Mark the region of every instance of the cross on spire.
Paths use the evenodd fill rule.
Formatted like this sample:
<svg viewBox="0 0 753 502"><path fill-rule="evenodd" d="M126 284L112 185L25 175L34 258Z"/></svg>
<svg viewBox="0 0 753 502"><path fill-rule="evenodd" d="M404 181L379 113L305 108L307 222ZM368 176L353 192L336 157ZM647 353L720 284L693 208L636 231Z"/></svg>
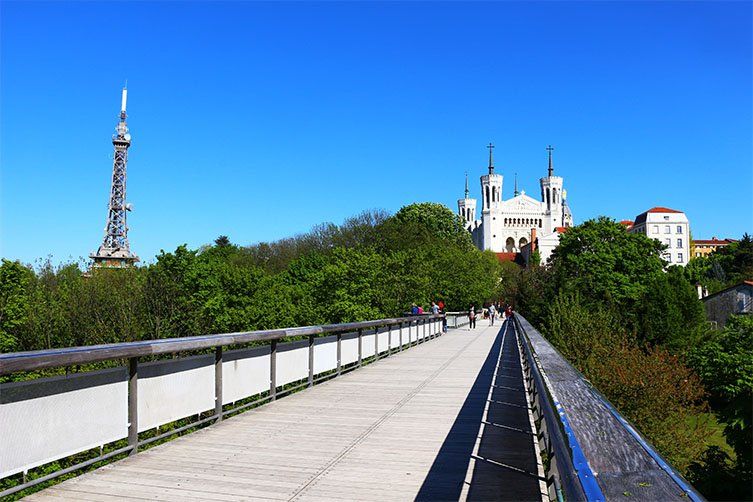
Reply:
<svg viewBox="0 0 753 502"><path fill-rule="evenodd" d="M553 176L553 166L552 153L555 149L550 145L548 145L546 149L548 152L548 176L551 177Z"/></svg>
<svg viewBox="0 0 753 502"><path fill-rule="evenodd" d="M514 178L514 196L517 197L520 193L518 190L517 177L517 173L515 173Z"/></svg>
<svg viewBox="0 0 753 502"><path fill-rule="evenodd" d="M465 175L465 199L468 199L469 195L468 180L468 173L466 170Z"/></svg>
<svg viewBox="0 0 753 502"><path fill-rule="evenodd" d="M491 142L486 146L489 150L489 163L488 170L489 168L489 173L492 174L494 170L493 155L493 148L496 148L495 147Z"/></svg>

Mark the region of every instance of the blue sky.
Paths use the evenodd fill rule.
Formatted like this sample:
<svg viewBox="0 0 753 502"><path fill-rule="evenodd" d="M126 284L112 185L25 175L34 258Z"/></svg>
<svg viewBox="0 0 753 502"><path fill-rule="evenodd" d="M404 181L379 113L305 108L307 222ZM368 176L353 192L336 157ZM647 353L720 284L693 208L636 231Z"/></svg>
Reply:
<svg viewBox="0 0 753 502"><path fill-rule="evenodd" d="M149 262L160 249L172 250L182 242L196 248L224 233L239 245L271 240L303 232L324 221L338 222L371 207L394 211L413 201L438 201L455 209L468 170L475 196L486 164L486 143L494 141L497 171L505 175L504 198L511 197L515 172L521 187L536 197L539 177L546 172L546 144L555 145L555 172L563 176L576 223L601 214L623 220L657 204L687 211L695 238L734 237L753 231L752 4L748 2L255 3L251 2L1 2L0 7L0 198L0 256L29 262L50 254L57 261L86 256L101 244L111 172L111 137L117 120L121 85L129 80L129 124L133 138L129 161L128 199L135 207L129 218L131 249Z"/></svg>

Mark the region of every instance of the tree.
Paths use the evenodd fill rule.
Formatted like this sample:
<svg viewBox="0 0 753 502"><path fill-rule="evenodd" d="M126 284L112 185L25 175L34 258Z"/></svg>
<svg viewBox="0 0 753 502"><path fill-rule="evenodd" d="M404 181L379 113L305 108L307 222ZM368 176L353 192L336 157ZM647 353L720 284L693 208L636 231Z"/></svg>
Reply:
<svg viewBox="0 0 753 502"><path fill-rule="evenodd" d="M700 284L707 288L710 293L714 293L732 285L737 284L744 280L753 280L753 238L746 232L740 241L730 244L715 251L706 257L697 257L690 260L685 268L686 279L693 285Z"/></svg>
<svg viewBox="0 0 753 502"><path fill-rule="evenodd" d="M689 362L700 376L711 394L711 404L718 414L721 421L725 423L725 436L728 442L735 450L740 470L750 477L753 452L753 410L751 404L753 400L753 316L731 316L723 330L712 332L707 340L690 353Z"/></svg>
<svg viewBox="0 0 753 502"><path fill-rule="evenodd" d="M19 262L3 259L0 268L0 352L10 352L19 349L18 345L19 331L27 320L30 304L28 288L34 277L33 272Z"/></svg>
<svg viewBox="0 0 753 502"><path fill-rule="evenodd" d="M682 267L674 266L669 268L665 274L659 274L651 278L640 300L637 314L638 324L637 341L642 344L662 345L676 353L691 349L696 346L705 329L705 313L694 287L687 282Z"/></svg>
<svg viewBox="0 0 753 502"><path fill-rule="evenodd" d="M665 261L660 257L665 245L643 235L626 232L623 226L609 218L600 217L569 229L561 236L559 245L553 252L550 263L552 279L552 288L556 291L579 293L586 304L594 306L598 305L616 309L632 329L637 329L639 310L638 305L650 284L654 283L663 273Z"/></svg>
<svg viewBox="0 0 753 502"><path fill-rule="evenodd" d="M229 239L226 235L221 235L214 241L216 247L226 247L231 245L231 243Z"/></svg>
<svg viewBox="0 0 753 502"><path fill-rule="evenodd" d="M415 203L401 208L392 218L399 227L408 227L415 230L422 229L430 235L445 239L466 249L473 248L471 236L464 228L462 218L443 205L435 203Z"/></svg>

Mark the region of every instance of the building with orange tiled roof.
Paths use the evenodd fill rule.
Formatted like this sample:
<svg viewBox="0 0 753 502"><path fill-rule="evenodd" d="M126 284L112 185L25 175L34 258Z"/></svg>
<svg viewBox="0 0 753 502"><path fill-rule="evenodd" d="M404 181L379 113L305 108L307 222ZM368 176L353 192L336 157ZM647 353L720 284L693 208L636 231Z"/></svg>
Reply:
<svg viewBox="0 0 753 502"><path fill-rule="evenodd" d="M705 240L692 240L691 253L692 257L705 257L709 255L713 252L737 241L732 239L718 239L715 236L711 239Z"/></svg>
<svg viewBox="0 0 753 502"><path fill-rule="evenodd" d="M685 266L690 258L690 228L689 221L684 212L666 207L656 206L638 215L628 231L632 233L640 233L664 243L667 248L662 257L671 265Z"/></svg>

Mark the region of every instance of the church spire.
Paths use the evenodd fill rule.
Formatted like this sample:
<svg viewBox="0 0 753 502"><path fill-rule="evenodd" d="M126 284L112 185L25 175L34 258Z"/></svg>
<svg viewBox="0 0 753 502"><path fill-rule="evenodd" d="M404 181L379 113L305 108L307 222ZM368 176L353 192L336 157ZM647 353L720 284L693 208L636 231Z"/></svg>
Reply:
<svg viewBox="0 0 753 502"><path fill-rule="evenodd" d="M466 170L465 175L465 189L464 194L465 194L464 198L467 199L469 198L468 178L468 173Z"/></svg>
<svg viewBox="0 0 753 502"><path fill-rule="evenodd" d="M518 191L517 178L517 173L515 173L514 180L514 196L516 197L521 193Z"/></svg>
<svg viewBox="0 0 753 502"><path fill-rule="evenodd" d="M554 170L553 167L552 153L554 149L551 145L548 145L546 149L548 152L548 176L552 178Z"/></svg>
<svg viewBox="0 0 753 502"><path fill-rule="evenodd" d="M489 174L493 174L494 170L493 154L493 150L494 146L491 142L486 146L489 150L489 163L488 167L489 171Z"/></svg>

